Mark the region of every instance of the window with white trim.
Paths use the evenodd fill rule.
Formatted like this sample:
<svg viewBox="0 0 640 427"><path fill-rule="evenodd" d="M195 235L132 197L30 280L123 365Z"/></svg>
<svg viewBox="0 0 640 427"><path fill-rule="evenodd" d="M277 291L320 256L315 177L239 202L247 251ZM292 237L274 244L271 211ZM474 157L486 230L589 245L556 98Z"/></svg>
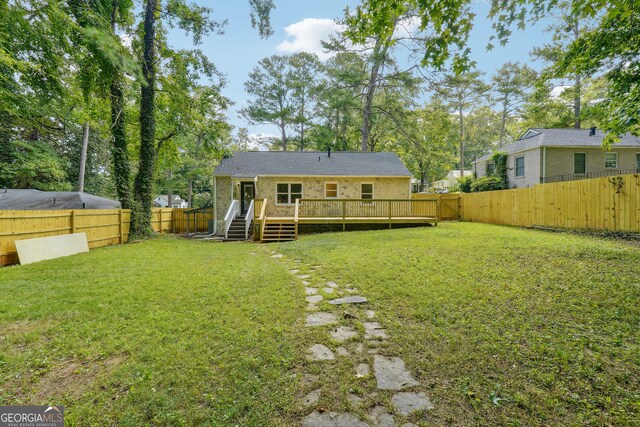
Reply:
<svg viewBox="0 0 640 427"><path fill-rule="evenodd" d="M636 172L639 173L640 173L640 153L636 153Z"/></svg>
<svg viewBox="0 0 640 427"><path fill-rule="evenodd" d="M276 204L281 205L295 204L295 200L302 198L302 183L276 183Z"/></svg>
<svg viewBox="0 0 640 427"><path fill-rule="evenodd" d="M325 199L330 199L339 197L338 196L338 183L327 182L326 184L325 182Z"/></svg>
<svg viewBox="0 0 640 427"><path fill-rule="evenodd" d="M361 186L361 199L372 200L373 198L373 184L371 183L362 183Z"/></svg>
<svg viewBox="0 0 640 427"><path fill-rule="evenodd" d="M586 153L574 153L574 174L585 174L586 172Z"/></svg>
<svg viewBox="0 0 640 427"><path fill-rule="evenodd" d="M524 177L525 175L525 156L515 157L515 177Z"/></svg>
<svg viewBox="0 0 640 427"><path fill-rule="evenodd" d="M618 164L618 153L616 152L605 152L605 168L608 169L616 169Z"/></svg>

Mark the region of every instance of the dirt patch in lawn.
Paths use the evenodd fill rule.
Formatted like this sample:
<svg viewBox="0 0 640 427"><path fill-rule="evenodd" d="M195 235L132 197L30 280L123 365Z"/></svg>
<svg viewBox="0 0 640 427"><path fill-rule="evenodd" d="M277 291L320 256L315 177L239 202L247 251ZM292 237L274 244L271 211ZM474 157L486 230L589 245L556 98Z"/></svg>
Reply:
<svg viewBox="0 0 640 427"><path fill-rule="evenodd" d="M62 363L54 367L41 377L38 387L23 397L32 404L40 405L44 404L53 403L52 399L64 396L68 399L75 400L79 398L96 383L104 379L127 359L125 355L115 355L108 358L101 360L86 362L70 361Z"/></svg>

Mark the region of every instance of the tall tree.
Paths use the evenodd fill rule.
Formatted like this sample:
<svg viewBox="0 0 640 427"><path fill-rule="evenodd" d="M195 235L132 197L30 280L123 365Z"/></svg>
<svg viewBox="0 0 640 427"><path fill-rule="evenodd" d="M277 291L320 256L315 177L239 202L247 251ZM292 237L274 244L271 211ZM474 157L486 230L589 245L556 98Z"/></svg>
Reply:
<svg viewBox="0 0 640 427"><path fill-rule="evenodd" d="M295 116L292 97L291 72L288 56L274 55L273 56L262 59L249 75L249 79L245 84L245 89L249 95L254 97L240 113L251 123L265 123L275 125L280 130L282 150L286 152L288 143L287 130L294 122Z"/></svg>
<svg viewBox="0 0 640 427"><path fill-rule="evenodd" d="M499 147L504 146L508 120L518 111L520 106L524 102L535 82L537 76L535 71L526 65L522 65L516 62L507 62L496 71L492 78L492 83L493 101L500 106L501 117L499 143Z"/></svg>
<svg viewBox="0 0 640 427"><path fill-rule="evenodd" d="M482 73L478 71L475 71L457 75L455 74L447 74L440 80L433 83L432 87L438 95L445 100L448 106L453 113L457 114L458 120L458 148L460 176L464 176L465 164L465 116L474 106L478 106L485 97L490 87L481 79Z"/></svg>
<svg viewBox="0 0 640 427"><path fill-rule="evenodd" d="M297 141L299 150L303 151L307 145L305 139L305 132L311 124L312 114L315 109L316 98L319 90L318 85L322 66L316 55L304 52L300 52L292 55L289 59L289 63L291 68L290 82L292 93L293 124L298 127Z"/></svg>

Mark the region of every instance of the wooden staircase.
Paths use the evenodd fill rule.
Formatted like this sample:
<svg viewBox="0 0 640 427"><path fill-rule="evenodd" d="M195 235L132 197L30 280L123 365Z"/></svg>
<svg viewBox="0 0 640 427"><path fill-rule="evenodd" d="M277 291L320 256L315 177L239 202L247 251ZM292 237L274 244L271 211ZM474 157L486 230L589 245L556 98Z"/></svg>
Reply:
<svg viewBox="0 0 640 427"><path fill-rule="evenodd" d="M231 241L235 241L246 240L245 232L246 230L246 217L243 215L237 215L233 220L229 228L226 240Z"/></svg>
<svg viewBox="0 0 640 427"><path fill-rule="evenodd" d="M276 222L264 221L263 227L261 241L266 242L274 242L291 241L296 240L297 236L296 226L295 222L281 221Z"/></svg>

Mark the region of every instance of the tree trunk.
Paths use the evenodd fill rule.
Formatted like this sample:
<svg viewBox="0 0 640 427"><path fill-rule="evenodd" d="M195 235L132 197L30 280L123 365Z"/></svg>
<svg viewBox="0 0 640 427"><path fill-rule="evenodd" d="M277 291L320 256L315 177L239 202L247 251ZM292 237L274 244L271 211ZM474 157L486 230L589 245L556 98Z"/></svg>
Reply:
<svg viewBox="0 0 640 427"><path fill-rule="evenodd" d="M193 180L190 179L188 182L188 206L189 208L193 208L192 200L193 198Z"/></svg>
<svg viewBox="0 0 640 427"><path fill-rule="evenodd" d="M152 234L152 227L151 223L152 215L153 182L156 157L155 136L155 84L156 72L155 68L156 54L155 38L156 24L156 14L158 10L158 0L146 0L144 25L142 73L144 80L141 90L140 111L140 156L139 167L134 186L134 193L136 204L132 217L132 234L142 237Z"/></svg>
<svg viewBox="0 0 640 427"><path fill-rule="evenodd" d="M574 129L581 129L581 117L580 119L581 111L581 78L579 74L576 74L575 79L574 105Z"/></svg>
<svg viewBox="0 0 640 427"><path fill-rule="evenodd" d="M574 107L574 129L581 129L581 121L580 117L581 111L581 78L579 74L576 74L575 78ZM574 37L576 41L580 35L579 29L579 25L576 19L573 26Z"/></svg>
<svg viewBox="0 0 640 427"><path fill-rule="evenodd" d="M501 123L500 138L499 147L502 147L504 144L504 138L506 131L506 124L507 112L504 108L502 112Z"/></svg>
<svg viewBox="0 0 640 427"><path fill-rule="evenodd" d="M280 127L281 131L282 145L282 151L287 151L287 146L286 131L284 122L281 122Z"/></svg>
<svg viewBox="0 0 640 427"><path fill-rule="evenodd" d="M81 153L79 173L78 182L78 191L83 193L84 189L84 182L86 166L90 127L88 122L85 122L84 127Z"/></svg>
<svg viewBox="0 0 640 427"><path fill-rule="evenodd" d="M367 89L363 111L363 117L361 147L361 151L366 152L368 147L368 143L370 127L370 119L372 104L378 81L380 67L384 63L387 51L387 43L382 48L382 41L377 36L372 57L373 57L373 64Z"/></svg>
<svg viewBox="0 0 640 427"><path fill-rule="evenodd" d="M124 93L122 86L122 74L119 69L115 69L113 75L110 87L111 121L112 147L112 156L114 179L116 189L122 209L129 209L131 204L130 185L130 169L125 128ZM116 31L116 21L119 4L119 0L113 0L112 5L112 9L111 24L113 36L117 38Z"/></svg>
<svg viewBox="0 0 640 427"><path fill-rule="evenodd" d="M464 148L464 123L463 106L460 100L459 107L459 121L460 145L459 149L460 153L460 163L459 167L460 171L460 177L464 177L464 155L465 157Z"/></svg>

